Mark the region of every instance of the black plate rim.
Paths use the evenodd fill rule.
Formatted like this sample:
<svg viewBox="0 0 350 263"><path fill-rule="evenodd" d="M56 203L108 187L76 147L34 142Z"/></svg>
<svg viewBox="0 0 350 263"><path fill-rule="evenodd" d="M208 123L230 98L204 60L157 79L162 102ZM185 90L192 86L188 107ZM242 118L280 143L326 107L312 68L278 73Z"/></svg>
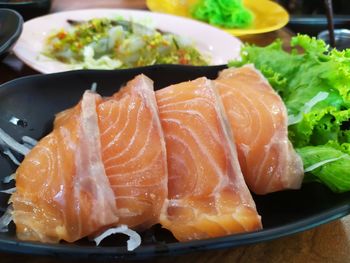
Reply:
<svg viewBox="0 0 350 263"><path fill-rule="evenodd" d="M350 205L343 205L343 206L332 209L324 213L278 227L249 233L232 235L210 239L168 244L164 245L160 244L155 246L141 246L132 252L127 252L126 247L81 247L76 245L72 246L68 246L64 243L56 244L45 244L37 242L33 242L4 240L0 240L0 250L10 252L38 255L65 255L81 257L101 256L106 257L135 259L136 258L144 258L154 256L165 256L170 253L177 255L185 254L191 252L218 249L230 248L259 243L268 241L288 236L311 229L330 222L350 214Z"/></svg>
<svg viewBox="0 0 350 263"><path fill-rule="evenodd" d="M23 24L24 22L22 16L16 11L11 9L5 8L0 8L0 13L6 13L11 15L14 21L8 21L15 24L16 24L16 30L12 32L10 36L7 36L8 38L6 42L2 45L0 47L0 55L2 55L7 52L9 51L9 50L16 41L17 41L21 34L23 29Z"/></svg>
<svg viewBox="0 0 350 263"><path fill-rule="evenodd" d="M227 67L226 64L207 66L195 66L187 65L165 64L159 64L157 65L153 65L140 67L121 69L110 70L96 69L88 69L70 70L61 72L45 74L38 73L31 75L24 76L14 79L8 81L4 83L0 84L0 93L3 87L4 88L11 85L15 85L23 82L28 81L39 79L51 78L62 77L68 77L72 75L99 74L99 73L108 75L109 74L113 74L113 72L122 72L139 71L152 69L157 70L161 70L162 68L173 69L191 68L192 69L203 69L207 68L221 70Z"/></svg>

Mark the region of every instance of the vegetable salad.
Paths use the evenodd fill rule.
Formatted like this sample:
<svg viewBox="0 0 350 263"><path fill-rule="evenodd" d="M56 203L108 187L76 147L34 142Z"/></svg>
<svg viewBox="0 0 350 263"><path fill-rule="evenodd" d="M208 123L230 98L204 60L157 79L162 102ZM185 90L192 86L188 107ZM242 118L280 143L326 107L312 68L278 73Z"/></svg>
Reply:
<svg viewBox="0 0 350 263"><path fill-rule="evenodd" d="M62 29L48 37L43 54L47 56L62 62L74 65L78 68L103 69L111 69L135 67L158 64L208 65L208 62L193 45L190 41L183 39L176 35L164 32L136 23L119 19L98 18L87 21L67 21L73 26L68 30Z"/></svg>

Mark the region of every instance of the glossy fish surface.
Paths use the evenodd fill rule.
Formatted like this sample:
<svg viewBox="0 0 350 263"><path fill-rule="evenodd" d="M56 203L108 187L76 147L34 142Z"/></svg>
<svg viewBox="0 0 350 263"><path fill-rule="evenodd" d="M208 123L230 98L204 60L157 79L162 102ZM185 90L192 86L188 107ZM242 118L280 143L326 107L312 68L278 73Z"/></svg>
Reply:
<svg viewBox="0 0 350 263"><path fill-rule="evenodd" d="M256 210L254 202L244 181L239 165L232 135L227 122L219 97L214 89L211 81L205 78L200 78L193 81L185 82L167 87L156 92L156 96L167 148L168 170L168 199L164 205L160 220L162 226L170 230L178 240L185 241L215 237L236 233L256 230L261 228L260 217Z"/></svg>
<svg viewBox="0 0 350 263"><path fill-rule="evenodd" d="M303 178L303 165L301 159L296 153L288 139L287 112L284 104L282 100L279 96L272 88L262 74L251 65L248 65L240 68L230 68L222 71L214 82L217 89L222 99L228 118L231 127L234 133L241 168L248 186L254 193L263 194L288 189L300 189Z"/></svg>

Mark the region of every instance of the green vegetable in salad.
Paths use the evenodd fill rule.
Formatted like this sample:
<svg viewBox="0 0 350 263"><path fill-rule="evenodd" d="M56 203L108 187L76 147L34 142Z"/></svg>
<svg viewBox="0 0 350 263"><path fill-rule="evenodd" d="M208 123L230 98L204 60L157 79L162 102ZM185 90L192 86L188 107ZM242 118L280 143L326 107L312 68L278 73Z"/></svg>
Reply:
<svg viewBox="0 0 350 263"><path fill-rule="evenodd" d="M244 6L242 0L200 0L193 8L191 13L194 18L207 22L214 25L223 27L228 28L246 28L252 25L254 18L253 13Z"/></svg>
<svg viewBox="0 0 350 263"><path fill-rule="evenodd" d="M208 61L200 53L190 42L176 35L162 32L158 30L140 24L119 19L98 18L87 21L69 21L72 26L69 30L62 29L47 38L43 54L61 62L73 65L77 68L110 69L136 67L157 64L164 64L207 65Z"/></svg>
<svg viewBox="0 0 350 263"><path fill-rule="evenodd" d="M336 192L350 191L350 89L350 50L341 51L330 49L323 41L304 35L298 35L291 40L292 52L283 51L281 41L277 41L266 47L258 47L251 45L244 46L242 50L242 61L232 61L229 66L239 66L252 63L263 73L273 87L281 96L284 101L288 111L289 135L291 141L303 160L306 174L305 180L310 181L314 180L322 182ZM310 167L317 167L314 169L306 169Z"/></svg>

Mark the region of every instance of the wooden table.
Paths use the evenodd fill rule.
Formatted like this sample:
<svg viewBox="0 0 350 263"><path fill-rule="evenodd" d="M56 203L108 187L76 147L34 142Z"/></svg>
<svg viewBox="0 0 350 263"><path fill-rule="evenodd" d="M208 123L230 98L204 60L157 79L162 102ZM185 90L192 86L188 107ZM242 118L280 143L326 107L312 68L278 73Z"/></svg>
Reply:
<svg viewBox="0 0 350 263"><path fill-rule="evenodd" d="M253 245L230 249L201 252L175 257L159 258L147 261L150 262L201 262L205 263L214 262L241 262L275 262L296 263L300 262L304 263L309 262L350 262L350 215L341 219L302 233L272 241ZM105 7L146 9L145 0L91 0L87 1L77 0L53 0L52 12L72 9ZM38 73L26 66L14 56L10 54L0 65L0 84L15 78L27 75L36 74ZM286 44L292 35L286 28L278 31L257 36L244 38L241 40L260 45L265 45L270 43L279 36ZM59 262L63 261L54 258L0 253L0 263L15 262ZM66 263L74 261L65 260Z"/></svg>

